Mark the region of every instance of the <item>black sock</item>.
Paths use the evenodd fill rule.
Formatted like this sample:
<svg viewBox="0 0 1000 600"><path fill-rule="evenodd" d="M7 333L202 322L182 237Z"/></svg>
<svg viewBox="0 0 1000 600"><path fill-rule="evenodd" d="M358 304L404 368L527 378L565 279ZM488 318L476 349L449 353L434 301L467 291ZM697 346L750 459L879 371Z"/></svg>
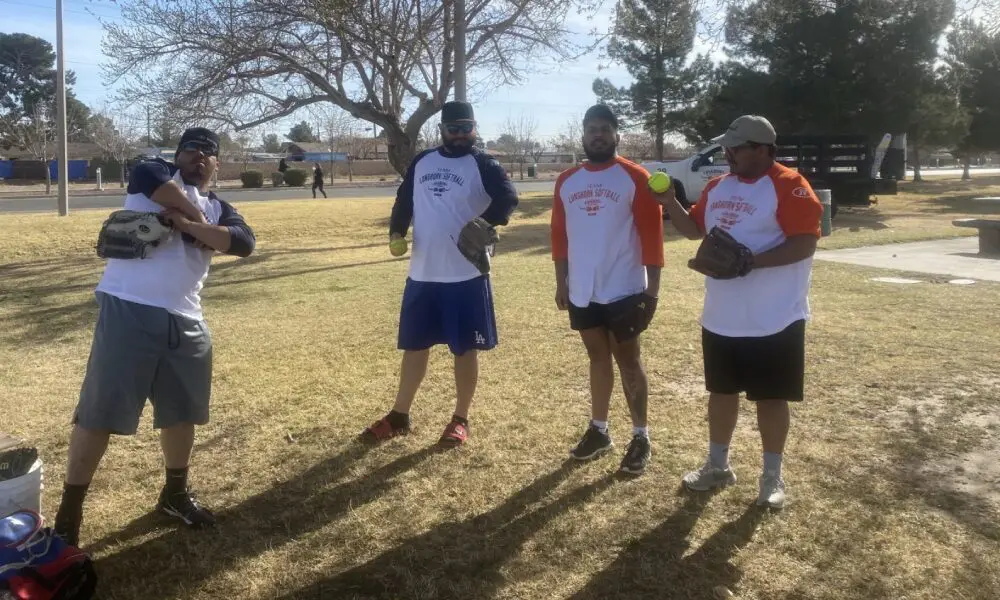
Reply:
<svg viewBox="0 0 1000 600"><path fill-rule="evenodd" d="M187 492L188 467L177 469L166 468L166 479L165 490L168 495L182 494Z"/></svg>
<svg viewBox="0 0 1000 600"><path fill-rule="evenodd" d="M403 413L391 410L386 417L391 426L395 429L399 429L407 427L410 422L408 413Z"/></svg>
<svg viewBox="0 0 1000 600"><path fill-rule="evenodd" d="M470 426L469 425L468 420L465 418L461 417L457 415L453 415L453 421L458 423L466 427Z"/></svg>
<svg viewBox="0 0 1000 600"><path fill-rule="evenodd" d="M75 485L65 484L61 502L55 520L53 529L69 543L74 546L78 544L79 529L82 521L83 505L90 484Z"/></svg>

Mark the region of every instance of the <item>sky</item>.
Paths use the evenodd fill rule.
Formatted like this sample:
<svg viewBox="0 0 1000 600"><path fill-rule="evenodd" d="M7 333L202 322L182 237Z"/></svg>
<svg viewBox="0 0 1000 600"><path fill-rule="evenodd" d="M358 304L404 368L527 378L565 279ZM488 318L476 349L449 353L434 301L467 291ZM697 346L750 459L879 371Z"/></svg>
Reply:
<svg viewBox="0 0 1000 600"><path fill-rule="evenodd" d="M480 133L485 139L493 139L499 135L505 121L509 118L516 119L523 115L530 117L537 123L536 136L546 140L556 137L565 129L567 121L581 118L584 112L596 100L591 88L594 77L607 77L617 85L628 85L632 79L621 65L599 70L600 59L596 51L590 55L543 70L529 70L523 83L474 94L471 88L469 100L474 102ZM118 7L110 0L64 0L64 40L66 48L66 69L76 72L77 82L73 89L79 99L92 108L97 108L110 99L112 90L104 85L100 64L106 59L99 49L103 33L99 19L117 20L120 14ZM55 0L0 0L0 33L23 32L43 38L56 46ZM579 40L585 40L584 34L596 25L609 23L614 2L608 1L602 11L590 20L576 14L569 16L568 26L580 34ZM272 132L284 135L294 123L302 120L315 121L315 117L303 112L261 127L261 133Z"/></svg>

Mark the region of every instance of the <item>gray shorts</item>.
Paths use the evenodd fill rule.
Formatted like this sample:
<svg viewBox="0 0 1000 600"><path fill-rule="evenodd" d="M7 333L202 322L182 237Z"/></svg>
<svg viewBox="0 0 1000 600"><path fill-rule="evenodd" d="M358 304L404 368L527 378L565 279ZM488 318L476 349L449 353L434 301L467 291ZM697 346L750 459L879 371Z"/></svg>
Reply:
<svg viewBox="0 0 1000 600"><path fill-rule="evenodd" d="M184 423L199 425L208 423L212 373L212 340L206 323L175 315L162 308L127 301L98 291L99 312L86 372L73 422L86 429L105 430L124 435L135 434L147 399L154 405L153 428L160 429Z"/></svg>

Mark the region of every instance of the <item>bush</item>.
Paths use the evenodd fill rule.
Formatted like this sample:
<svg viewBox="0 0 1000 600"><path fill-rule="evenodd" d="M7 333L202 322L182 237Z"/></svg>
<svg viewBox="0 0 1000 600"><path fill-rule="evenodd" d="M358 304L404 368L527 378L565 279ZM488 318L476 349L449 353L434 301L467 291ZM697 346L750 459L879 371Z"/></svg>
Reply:
<svg viewBox="0 0 1000 600"><path fill-rule="evenodd" d="M276 171L271 174L273 188L274 187L278 187L282 185L284 181L283 173L279 171Z"/></svg>
<svg viewBox="0 0 1000 600"><path fill-rule="evenodd" d="M307 180L308 176L307 170L290 168L284 174L284 180L287 185L291 187L296 187L303 186Z"/></svg>
<svg viewBox="0 0 1000 600"><path fill-rule="evenodd" d="M250 170L241 173L240 178L244 188L259 188L263 186L264 179L262 171Z"/></svg>

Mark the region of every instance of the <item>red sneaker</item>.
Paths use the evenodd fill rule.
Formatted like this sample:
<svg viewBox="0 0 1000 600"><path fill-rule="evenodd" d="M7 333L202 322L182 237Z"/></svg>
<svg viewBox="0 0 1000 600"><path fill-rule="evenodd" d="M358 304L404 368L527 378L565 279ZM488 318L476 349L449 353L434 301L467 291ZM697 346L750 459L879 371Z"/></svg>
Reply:
<svg viewBox="0 0 1000 600"><path fill-rule="evenodd" d="M399 428L394 428L388 419L384 417L365 429L361 434L361 438L370 441L384 441L400 435L407 435L410 431L409 425Z"/></svg>
<svg viewBox="0 0 1000 600"><path fill-rule="evenodd" d="M454 420L452 420L446 427L439 441L442 446L455 447L462 445L467 440L469 433L468 427Z"/></svg>

